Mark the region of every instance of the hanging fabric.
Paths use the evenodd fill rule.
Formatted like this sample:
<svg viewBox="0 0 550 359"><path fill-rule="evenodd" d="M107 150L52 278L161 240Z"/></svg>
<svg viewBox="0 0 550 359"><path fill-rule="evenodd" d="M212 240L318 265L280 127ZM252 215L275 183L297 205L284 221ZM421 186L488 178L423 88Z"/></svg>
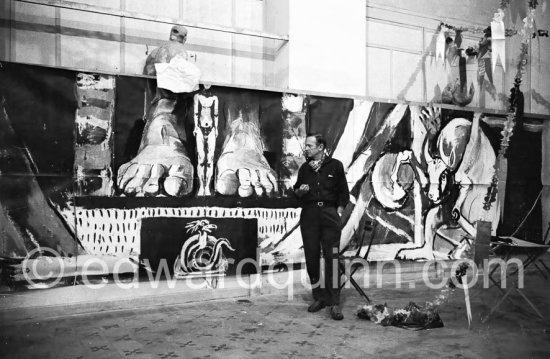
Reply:
<svg viewBox="0 0 550 359"><path fill-rule="evenodd" d="M504 71L506 70L505 45L505 30L503 21L504 17L504 13L502 9L498 9L494 16L493 21L491 21L491 40L492 54L491 58L492 62L492 71L494 75L497 62L499 59Z"/></svg>
<svg viewBox="0 0 550 359"><path fill-rule="evenodd" d="M442 25L436 41L436 63L440 56L442 60L445 67L445 59L446 37L446 33L447 29L446 27Z"/></svg>

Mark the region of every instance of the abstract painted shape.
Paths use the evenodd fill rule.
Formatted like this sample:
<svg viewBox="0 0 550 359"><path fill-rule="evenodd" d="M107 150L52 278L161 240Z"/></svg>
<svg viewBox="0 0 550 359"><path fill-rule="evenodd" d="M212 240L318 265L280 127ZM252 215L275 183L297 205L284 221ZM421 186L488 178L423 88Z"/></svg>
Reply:
<svg viewBox="0 0 550 359"><path fill-rule="evenodd" d="M422 245L416 248L404 248L397 253L397 259L434 259L433 246L435 236L440 228L449 222L449 217L459 225L470 238L475 238L475 222L479 220L486 220L492 222L492 231L494 235L499 219L499 211L498 206L488 211L483 210L483 200L494 173L494 166L496 159L495 153L488 139L479 126L481 114L475 114L472 122L462 118L452 119L442 130L437 141L438 155L434 157L430 154L428 141L425 145L424 154L427 165L426 171L429 178L427 193L429 199L435 207L428 210L425 219L424 239ZM452 205L450 213L446 213L443 203L451 181L459 185L458 196ZM469 243L449 238L461 253L466 249L459 245L465 246ZM458 256L455 252L450 256Z"/></svg>
<svg viewBox="0 0 550 359"><path fill-rule="evenodd" d="M387 153L380 157L375 164L371 176L371 180L375 197L383 207L390 210L394 210L402 207L406 199L407 193L413 183L413 172L410 166L403 164L407 162L407 150L399 153Z"/></svg>
<svg viewBox="0 0 550 359"><path fill-rule="evenodd" d="M362 138L362 134L366 126L371 111L374 104L372 101L354 100L353 108L350 113L340 140L339 141L332 155L332 157L341 161L346 170L353 161L353 155L358 145ZM347 173L347 177L349 177L350 173Z"/></svg>
<svg viewBox="0 0 550 359"><path fill-rule="evenodd" d="M111 76L94 74L77 73L76 94L78 106L75 120L76 126L75 163L74 163L77 193L81 195L112 196L112 173L111 169L113 120L115 109L115 78Z"/></svg>
<svg viewBox="0 0 550 359"><path fill-rule="evenodd" d="M228 262L223 253L224 246L228 250L232 251L236 250L232 246L227 238L217 238L210 233L217 228L216 224L211 224L207 219L202 219L190 222L186 225L187 233L194 234L186 239L181 249L180 254L176 259L174 263L174 275L179 276L215 274L225 274L228 267Z"/></svg>
<svg viewBox="0 0 550 359"><path fill-rule="evenodd" d="M258 272L258 268L254 263L258 262L257 239L258 226L255 218L220 218L191 216L186 218L160 217L143 218L140 233L141 251L140 256L142 263L152 271L170 271L177 277L215 275L220 276L238 273L243 274Z"/></svg>
<svg viewBox="0 0 550 359"><path fill-rule="evenodd" d="M37 180L36 167L27 149L20 141L20 137L15 133L4 107L4 100L2 97L0 105L0 242L0 257L23 258L29 251L36 250L40 252L43 247L52 249L63 255L72 255L79 254L82 249L65 226L62 220L51 206L49 200L43 192Z"/></svg>
<svg viewBox="0 0 550 359"><path fill-rule="evenodd" d="M283 192L286 194L296 181L298 170L305 161L303 150L303 146L306 136L306 119L308 98L303 95L284 94L282 98L283 120L283 145L281 161L280 181L281 181Z"/></svg>
<svg viewBox="0 0 550 359"><path fill-rule="evenodd" d="M348 172L359 173L363 173L363 179L357 179L358 193L354 195L355 199L355 204L349 217L342 230L342 234L340 244L340 250L345 249L359 229L359 225L373 197L372 185L370 181L366 181L364 176L369 172L383 152L386 144L394 135L397 127L405 117L408 107L406 104L398 104L385 115L380 124L376 133L373 134L372 139L362 147L357 149L358 154L348 169ZM371 111L371 117L377 118L377 111ZM370 118L366 125L369 126Z"/></svg>

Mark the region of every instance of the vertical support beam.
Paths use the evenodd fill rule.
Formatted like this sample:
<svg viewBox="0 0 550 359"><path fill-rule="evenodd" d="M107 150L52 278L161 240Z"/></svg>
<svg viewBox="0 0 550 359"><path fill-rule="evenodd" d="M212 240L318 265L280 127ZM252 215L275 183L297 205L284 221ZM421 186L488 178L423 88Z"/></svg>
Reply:
<svg viewBox="0 0 550 359"><path fill-rule="evenodd" d="M8 43L9 41L9 53L8 57L9 61L15 61L16 53L16 44L15 33L16 35L15 26L15 18L16 14L15 9L15 0L11 0L7 3L9 3L9 9L10 19L9 24L10 22L9 38Z"/></svg>
<svg viewBox="0 0 550 359"><path fill-rule="evenodd" d="M55 66L61 66L61 18L60 20L61 14L61 10L58 6L55 9Z"/></svg>
<svg viewBox="0 0 550 359"><path fill-rule="evenodd" d="M273 81L270 81L269 78L274 78L274 70L273 61L269 61L269 55L262 60L262 85L266 87L272 85ZM266 1L262 1L262 31L265 31L269 23L267 17L268 16L266 12L267 8ZM269 39L262 39L262 53L270 55L272 41L269 41Z"/></svg>
<svg viewBox="0 0 550 359"><path fill-rule="evenodd" d="M421 56L422 66L422 99L424 102L428 102L427 97L427 87L426 66L426 61L427 57L425 57ZM425 33L425 29L426 28L422 27L422 47L421 52L423 55L425 50L426 52Z"/></svg>
<svg viewBox="0 0 550 359"><path fill-rule="evenodd" d="M264 38L263 44L265 53L266 52L273 56L272 61L264 60L264 84L268 87L289 88L288 84L289 72L289 42L278 39L272 39ZM264 0L262 9L263 13L263 30L265 31L283 34L289 34L289 0Z"/></svg>
<svg viewBox="0 0 550 359"><path fill-rule="evenodd" d="M11 47L12 39L11 41L13 24L11 6L12 8L12 1L5 1L0 3L0 12L2 20L8 25L4 28L0 29L2 31L2 35L0 35L0 61L11 61Z"/></svg>
<svg viewBox="0 0 550 359"><path fill-rule="evenodd" d="M237 53L235 45L236 43L236 36L233 32L231 35L231 84L234 84L236 79L236 59ZM236 12L237 7L236 2L238 0L231 0L232 7L231 18L231 25L232 27L236 27Z"/></svg>
<svg viewBox="0 0 550 359"><path fill-rule="evenodd" d="M126 73L126 40L127 42L126 35L126 22L124 17L120 17L120 58L119 69L118 69L120 73ZM126 9L126 0L120 0L120 9L125 12Z"/></svg>
<svg viewBox="0 0 550 359"><path fill-rule="evenodd" d="M390 87L390 93L394 99L395 98L398 96L394 92L393 80L394 76L394 63L393 59L394 49L390 50L390 77L389 81Z"/></svg>

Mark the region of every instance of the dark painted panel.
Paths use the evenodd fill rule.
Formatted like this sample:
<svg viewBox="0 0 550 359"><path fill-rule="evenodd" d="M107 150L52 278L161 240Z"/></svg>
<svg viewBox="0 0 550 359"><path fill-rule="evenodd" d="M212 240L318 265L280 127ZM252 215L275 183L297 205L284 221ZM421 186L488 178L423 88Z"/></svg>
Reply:
<svg viewBox="0 0 550 359"><path fill-rule="evenodd" d="M77 103L74 93L76 78L76 73L71 71L16 64L3 62L0 71L0 94L5 100L5 106L8 117L21 143L28 148L39 173L51 175L72 175L74 159L74 126Z"/></svg>
<svg viewBox="0 0 550 359"><path fill-rule="evenodd" d="M329 154L333 153L345 128L350 112L353 108L353 100L349 99L318 97L312 96L309 101L307 129L308 133L322 133L325 137Z"/></svg>
<svg viewBox="0 0 550 359"><path fill-rule="evenodd" d="M210 225L217 226L208 233L214 241L226 238L233 250L229 250L227 246L222 246L223 255L234 260L233 264L229 263L226 274L235 274L238 263L245 259L257 261L257 219L229 218L170 218L158 217L156 218L146 218L142 219L141 236L141 260L148 259L152 269L156 271L163 258L166 262L170 270L173 270L173 264L187 241L197 240L196 231L189 230L188 226L191 222L199 220L208 221ZM251 265L245 265L241 274L255 273L255 267ZM207 243L205 249L211 244Z"/></svg>

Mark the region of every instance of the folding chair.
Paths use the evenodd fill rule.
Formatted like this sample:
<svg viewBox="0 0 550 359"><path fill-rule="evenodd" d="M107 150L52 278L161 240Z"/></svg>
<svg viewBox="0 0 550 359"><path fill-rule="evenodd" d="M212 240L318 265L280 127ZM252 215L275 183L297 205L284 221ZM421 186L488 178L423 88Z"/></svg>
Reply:
<svg viewBox="0 0 550 359"><path fill-rule="evenodd" d="M371 301L363 289L356 281L353 276L360 267L356 266L351 269L349 276L346 275L346 267L344 263L346 261L351 261L352 265L354 259L358 259L367 260L373 241L377 222L366 220L364 227L364 231L357 249L355 255L351 256L345 256L343 250L339 254L339 259L338 263L339 267L339 274L344 278L340 285L340 290L343 288L348 280L356 290L362 298L363 297L370 305ZM365 254L361 255L365 238L367 231L371 232L370 240Z"/></svg>
<svg viewBox="0 0 550 359"><path fill-rule="evenodd" d="M550 274L550 268L545 264L543 260L539 257L535 263L533 263L533 264L545 279L546 281L550 278L546 276ZM550 221L548 224L548 228L545 234L544 238L543 243L547 245L550 245L550 237L549 239L548 235L550 232ZM543 266L544 270L540 268ZM538 266L540 265L541 267Z"/></svg>
<svg viewBox="0 0 550 359"><path fill-rule="evenodd" d="M541 244L530 242L513 237L496 237L496 240L491 243L493 252L498 256L502 258L504 262L508 262L512 258L517 258L520 260L524 270L534 263L550 249L550 245L546 244ZM541 313L531 300L516 285L518 281L517 275L519 272L519 267L509 273L506 270L506 277L498 280L493 277L498 266L495 266L489 273L489 278L493 285L500 289L502 295L493 306L488 314L482 320L483 323L487 322L490 317L506 299L509 299L509 295L516 291L522 297L537 314L540 318L545 319ZM512 284L505 291L500 285L504 280L508 287L508 280L512 280Z"/></svg>

